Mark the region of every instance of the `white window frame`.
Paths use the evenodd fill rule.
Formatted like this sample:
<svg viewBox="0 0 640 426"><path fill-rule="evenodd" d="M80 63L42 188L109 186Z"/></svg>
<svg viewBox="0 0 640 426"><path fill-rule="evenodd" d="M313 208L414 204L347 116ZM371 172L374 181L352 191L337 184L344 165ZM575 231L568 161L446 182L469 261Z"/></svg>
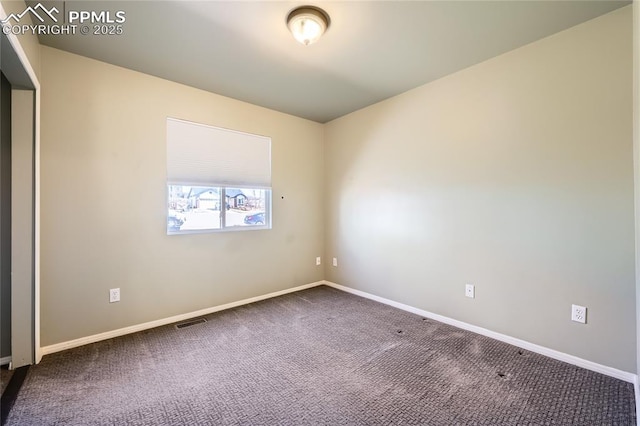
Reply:
<svg viewBox="0 0 640 426"><path fill-rule="evenodd" d="M272 229L271 149L271 138L167 117L167 154L166 225L167 235L242 231ZM218 188L220 228L173 230L169 228L170 196L172 185L181 186ZM245 225L227 226L227 200L226 193L228 189L264 190L264 209L265 223L261 225ZM243 169L250 176L248 180L244 180ZM228 155L218 155L216 148Z"/></svg>

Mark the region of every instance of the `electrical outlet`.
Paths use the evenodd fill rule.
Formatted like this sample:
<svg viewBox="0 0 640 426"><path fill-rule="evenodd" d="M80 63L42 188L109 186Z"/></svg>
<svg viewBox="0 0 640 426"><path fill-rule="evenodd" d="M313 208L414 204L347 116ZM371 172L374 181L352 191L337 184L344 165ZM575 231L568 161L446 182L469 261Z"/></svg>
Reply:
<svg viewBox="0 0 640 426"><path fill-rule="evenodd" d="M120 288L116 288L114 289L110 289L109 292L109 301L110 303L119 302L120 300Z"/></svg>
<svg viewBox="0 0 640 426"><path fill-rule="evenodd" d="M585 324L586 322L587 308L582 306L576 305L572 305L571 316L571 320L577 322Z"/></svg>
<svg viewBox="0 0 640 426"><path fill-rule="evenodd" d="M337 267L338 265L338 261L336 257L333 258L333 263L332 263L334 267Z"/></svg>
<svg viewBox="0 0 640 426"><path fill-rule="evenodd" d="M317 266L321 265L321 257L316 257L316 264Z"/></svg>
<svg viewBox="0 0 640 426"><path fill-rule="evenodd" d="M465 296L470 298L474 298L475 296L475 286L471 284L466 284L465 289Z"/></svg>

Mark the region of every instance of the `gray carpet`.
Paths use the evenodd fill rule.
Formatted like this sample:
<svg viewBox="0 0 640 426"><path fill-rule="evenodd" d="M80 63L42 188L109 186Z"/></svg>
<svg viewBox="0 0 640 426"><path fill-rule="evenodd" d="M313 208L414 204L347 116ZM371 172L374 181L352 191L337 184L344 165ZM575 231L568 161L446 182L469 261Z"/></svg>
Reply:
<svg viewBox="0 0 640 426"><path fill-rule="evenodd" d="M181 329L166 326L46 356L39 365L31 368L8 419L7 425L450 425L635 425L634 389L631 384L541 356L503 343L324 286L322 286L207 316L208 322Z"/></svg>

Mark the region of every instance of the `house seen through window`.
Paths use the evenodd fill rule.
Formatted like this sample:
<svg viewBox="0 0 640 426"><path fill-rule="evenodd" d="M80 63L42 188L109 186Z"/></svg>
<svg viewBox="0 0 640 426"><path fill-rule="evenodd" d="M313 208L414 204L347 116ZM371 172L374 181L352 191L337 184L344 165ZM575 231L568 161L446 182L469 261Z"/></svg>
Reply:
<svg viewBox="0 0 640 426"><path fill-rule="evenodd" d="M193 231L213 229L222 229L232 227L263 226L267 225L266 213L268 205L267 201L268 191L263 189L232 188L179 185L169 185L169 212L167 222L168 232L185 231Z"/></svg>

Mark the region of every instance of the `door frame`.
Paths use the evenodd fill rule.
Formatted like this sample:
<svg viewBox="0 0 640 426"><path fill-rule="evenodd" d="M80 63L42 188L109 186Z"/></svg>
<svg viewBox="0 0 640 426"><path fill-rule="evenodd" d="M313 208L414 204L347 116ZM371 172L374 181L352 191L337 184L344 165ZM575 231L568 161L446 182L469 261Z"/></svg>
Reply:
<svg viewBox="0 0 640 426"><path fill-rule="evenodd" d="M26 75L31 84L28 89L33 90L33 157L34 170L33 177L34 181L33 192L33 257L32 261L33 273L33 302L28 306L12 307L12 313L17 309L30 310L33 323L33 362L39 363L42 358L40 339L40 101L41 93L40 84L35 71L18 37L13 34L3 35L9 43L4 44L4 48L9 48L13 51L7 52L17 58L17 62L10 65L22 67L19 71ZM7 15L1 2L0 5L0 20L6 19ZM11 83L11 78L5 73Z"/></svg>

